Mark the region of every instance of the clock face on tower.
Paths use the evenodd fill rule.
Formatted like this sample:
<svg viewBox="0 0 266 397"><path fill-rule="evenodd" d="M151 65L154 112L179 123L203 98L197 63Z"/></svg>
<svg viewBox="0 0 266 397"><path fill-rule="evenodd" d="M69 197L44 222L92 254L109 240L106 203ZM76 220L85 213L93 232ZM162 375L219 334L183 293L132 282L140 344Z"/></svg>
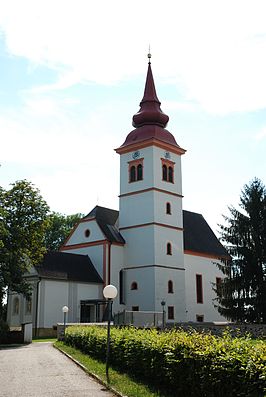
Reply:
<svg viewBox="0 0 266 397"><path fill-rule="evenodd" d="M136 151L132 153L132 158L135 159L136 159L140 157L140 152L138 151Z"/></svg>
<svg viewBox="0 0 266 397"><path fill-rule="evenodd" d="M164 155L165 158L167 159L171 159L171 156L170 152L166 151Z"/></svg>

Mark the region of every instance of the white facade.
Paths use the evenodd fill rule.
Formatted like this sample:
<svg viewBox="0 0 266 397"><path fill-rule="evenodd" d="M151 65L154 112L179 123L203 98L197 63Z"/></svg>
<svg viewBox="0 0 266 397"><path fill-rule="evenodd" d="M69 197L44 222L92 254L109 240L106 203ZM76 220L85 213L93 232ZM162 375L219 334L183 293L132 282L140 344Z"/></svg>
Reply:
<svg viewBox="0 0 266 397"><path fill-rule="evenodd" d="M149 65L144 95L140 110L133 118L136 129L129 134L124 144L116 150L120 157L120 179L119 218L115 219L114 211L98 206L76 226L61 249L64 253L85 255L89 257L103 282L94 284L78 282L71 280L55 280L44 278L34 284L33 296L32 320L36 327L42 329L52 328L57 322L62 321L62 308L65 304L70 308L68 322L80 322L81 302L85 300L90 308L87 315L90 321L94 321L99 314L96 302L103 299L102 291L104 286L111 283L118 288L118 296L114 301L113 309L114 313L125 310L158 312L162 310L162 302L165 302L166 322L175 323L190 321L224 321L215 308L213 285L222 275L215 263L219 261L221 249L207 249L201 249L201 232L194 233L193 238L187 238L187 251L185 247L184 234L189 233L184 228L182 204L182 184L181 157L186 151L177 145L173 137L165 128L168 117L161 112L153 81L151 70ZM18 324L30 317L20 305L25 314L17 313L12 308L15 295L10 296L9 315L10 324ZM215 243L216 248L220 244L205 224L204 228ZM199 241L193 246L195 239Z"/></svg>
<svg viewBox="0 0 266 397"><path fill-rule="evenodd" d="M168 321L186 321L184 259L183 238L182 205L181 156L175 152L167 151L163 148L152 145L139 149L137 144L133 150L120 154L120 193L119 216L119 229L126 242L125 247L125 261L124 268L126 276L126 294L125 305L128 310L139 310L158 311L162 310L161 302L165 300L167 287L170 280L175 286L169 298L169 306L174 308L173 318ZM170 183L162 179L162 165L164 161L169 161L174 170L173 175L173 181ZM132 182L130 178L130 166L138 163L142 164L143 174L141 180ZM138 290L130 290L133 282L137 282ZM167 254L167 244L171 244L171 255ZM166 205L170 205L170 214L166 210Z"/></svg>
<svg viewBox="0 0 266 397"><path fill-rule="evenodd" d="M225 318L220 315L214 306L216 295L212 287L216 284L216 278L223 278L223 273L218 268L216 263L220 261L215 258L210 258L201 256L189 255L185 255L186 281L186 296L187 318L188 321L197 321L198 316L203 316L203 322L219 322L226 321ZM196 275L201 276L202 282L202 294L203 296L202 303L197 303Z"/></svg>
<svg viewBox="0 0 266 397"><path fill-rule="evenodd" d="M27 323L32 323L33 329L38 329L38 336L47 334L47 330L56 330L57 322L63 322L63 315L62 310L63 306L68 306L69 310L67 317L68 322L80 323L81 306L80 301L91 299L93 300L102 298L102 286L97 284L93 284L43 279L39 283L37 280L32 283L32 293L30 309L29 310L26 298L22 294L10 293L8 300L8 322L11 327L18 327L22 324ZM92 323L96 321L96 313L92 304L91 319ZM18 299L19 303L18 313L16 313L15 306Z"/></svg>

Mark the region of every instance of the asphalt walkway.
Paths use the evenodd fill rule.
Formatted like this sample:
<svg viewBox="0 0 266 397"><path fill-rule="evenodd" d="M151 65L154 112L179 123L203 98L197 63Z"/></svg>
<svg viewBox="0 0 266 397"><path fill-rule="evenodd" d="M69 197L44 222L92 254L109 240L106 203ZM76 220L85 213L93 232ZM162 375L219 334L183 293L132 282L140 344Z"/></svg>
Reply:
<svg viewBox="0 0 266 397"><path fill-rule="evenodd" d="M22 346L14 347L7 347L0 350L0 397L52 397L56 396L65 397L113 397L115 395L98 383L68 358L52 346L51 342L41 342Z"/></svg>

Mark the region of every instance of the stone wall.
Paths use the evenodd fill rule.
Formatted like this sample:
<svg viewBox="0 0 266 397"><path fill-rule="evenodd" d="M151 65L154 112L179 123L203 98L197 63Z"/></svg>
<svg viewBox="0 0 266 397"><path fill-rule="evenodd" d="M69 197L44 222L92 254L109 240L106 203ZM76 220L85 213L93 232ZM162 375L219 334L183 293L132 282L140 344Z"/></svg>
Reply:
<svg viewBox="0 0 266 397"><path fill-rule="evenodd" d="M254 338L266 338L266 324L249 324L225 323L220 324L212 323L194 323L192 322L190 323L175 324L175 327L180 328L187 330L192 328L200 332L210 332L215 335L222 335L223 332L228 329L233 336L243 336L247 334ZM168 328L168 323L167 326Z"/></svg>

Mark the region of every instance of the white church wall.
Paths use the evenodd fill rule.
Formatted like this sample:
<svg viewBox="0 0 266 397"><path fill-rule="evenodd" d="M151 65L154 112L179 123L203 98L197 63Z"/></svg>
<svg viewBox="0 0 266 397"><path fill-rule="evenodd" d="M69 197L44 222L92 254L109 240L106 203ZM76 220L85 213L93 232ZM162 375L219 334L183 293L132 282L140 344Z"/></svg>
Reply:
<svg viewBox="0 0 266 397"><path fill-rule="evenodd" d="M120 288L119 279L119 274L120 270L124 267L124 246L123 246L112 244L111 247L111 272L110 283L116 287L118 291L118 294L116 299L114 300L113 305L113 312L116 313L116 312L124 310L125 306L120 304L119 301L119 292Z"/></svg>
<svg viewBox="0 0 266 397"><path fill-rule="evenodd" d="M183 227L182 210L182 199L166 193L155 191L154 194L154 221L158 223L166 224L172 226L181 228ZM166 204L170 202L171 210L171 214L166 214Z"/></svg>
<svg viewBox="0 0 266 397"><path fill-rule="evenodd" d="M34 322L35 315L34 310L33 302L35 301L36 291L36 286L34 281L29 282L32 286L31 298L29 299L30 303L29 305L26 298L23 294L19 294L10 291L8 296L7 319L9 326L14 327L18 327L22 324L27 323ZM14 312L14 307L15 299L18 299L19 304L18 313Z"/></svg>
<svg viewBox="0 0 266 397"><path fill-rule="evenodd" d="M146 191L148 192L143 192L139 194L132 195L124 197L120 199L119 222L119 227L121 228L125 226L128 227L128 226L144 224L152 221L153 220L154 214L154 198L153 191Z"/></svg>
<svg viewBox="0 0 266 397"><path fill-rule="evenodd" d="M170 191L174 193L182 194L181 164L181 159L180 155L170 152L170 161L174 162L174 183L170 183L162 180L162 165L161 158L165 159L165 150L155 146L151 146L149 147L138 149L139 154L139 158L143 158L143 180L129 183L129 162L134 160L132 156L135 151L130 152L120 155L120 193L123 194L153 187Z"/></svg>
<svg viewBox="0 0 266 397"><path fill-rule="evenodd" d="M63 322L63 318L62 307L66 305L69 309L67 316L67 322L80 322L80 301L90 299L102 299L102 285L94 284L72 282L51 280L42 280L42 286L40 306L40 317L38 323L40 328L51 328L59 322Z"/></svg>
<svg viewBox="0 0 266 397"><path fill-rule="evenodd" d="M121 233L124 238L126 242L124 249L125 251L125 267L144 265L149 265L154 264L154 229L153 225L143 227L123 230L122 229Z"/></svg>
<svg viewBox="0 0 266 397"><path fill-rule="evenodd" d="M166 319L167 322L179 322L186 321L185 294L185 270L179 270L171 269L163 267L156 267L155 272L156 297L155 304L155 311L162 311L162 307L161 302L164 301L165 303ZM168 319L168 306L174 307L174 319ZM173 286L173 292L169 292L168 287L168 282L171 281Z"/></svg>
<svg viewBox="0 0 266 397"><path fill-rule="evenodd" d="M80 222L74 232L66 243L66 246L70 245L88 243L106 239L100 228L95 220L87 220L89 221L84 221Z"/></svg>
<svg viewBox="0 0 266 397"><path fill-rule="evenodd" d="M155 241L154 245L155 257L155 264L163 264L169 266L180 267L184 267L183 250L183 231L178 231L174 229L164 228L166 227L155 226ZM172 255L167 255L167 244L170 243L172 248Z"/></svg>
<svg viewBox="0 0 266 397"><path fill-rule="evenodd" d="M182 195L182 190L181 167L181 156L176 154L169 151L170 156L169 160L175 163L174 166L174 183L170 183L162 180L162 163L161 159L166 159L165 153L166 155L166 150L154 146L153 149L154 179L154 183L155 187L172 192L178 194Z"/></svg>
<svg viewBox="0 0 266 397"><path fill-rule="evenodd" d="M132 156L135 151L130 152L120 155L120 194L123 194L149 188L153 185L153 156L151 147L143 148L137 151L140 153L138 158L143 158L143 180L137 181L129 184L129 162L135 160Z"/></svg>
<svg viewBox="0 0 266 397"><path fill-rule="evenodd" d="M219 260L204 257L185 254L185 262L186 294L187 321L196 321L197 315L204 316L204 322L213 321L226 321L226 319L220 315L213 305L213 300L216 295L212 288L212 283L216 283L216 277L224 277L223 273L218 268L215 264ZM197 303L196 290L196 274L202 275L203 303Z"/></svg>
<svg viewBox="0 0 266 397"><path fill-rule="evenodd" d="M63 322L62 306L68 305L69 283L66 281L42 280L41 283L40 294L41 298L39 302L40 312L39 319L38 323L40 328L51 328L59 322Z"/></svg>
<svg viewBox="0 0 266 397"><path fill-rule="evenodd" d="M8 304L9 308L8 313L8 323L10 327L20 327L23 321L23 296L14 292L11 292L8 298ZM18 299L18 311L14 310L15 303Z"/></svg>
<svg viewBox="0 0 266 397"><path fill-rule="evenodd" d="M155 276L154 267L144 267L142 268L126 269L125 274L125 310L132 310L132 308L137 306L140 311L154 311L155 297ZM137 282L137 290L131 289L132 283Z"/></svg>
<svg viewBox="0 0 266 397"><path fill-rule="evenodd" d="M121 228L135 225L139 225L151 222L155 222L170 225L170 226L182 228L183 227L182 212L182 199L166 193L151 190L137 194L124 197L120 200L120 208L119 227ZM166 203L170 203L171 207L171 214L166 214Z"/></svg>

